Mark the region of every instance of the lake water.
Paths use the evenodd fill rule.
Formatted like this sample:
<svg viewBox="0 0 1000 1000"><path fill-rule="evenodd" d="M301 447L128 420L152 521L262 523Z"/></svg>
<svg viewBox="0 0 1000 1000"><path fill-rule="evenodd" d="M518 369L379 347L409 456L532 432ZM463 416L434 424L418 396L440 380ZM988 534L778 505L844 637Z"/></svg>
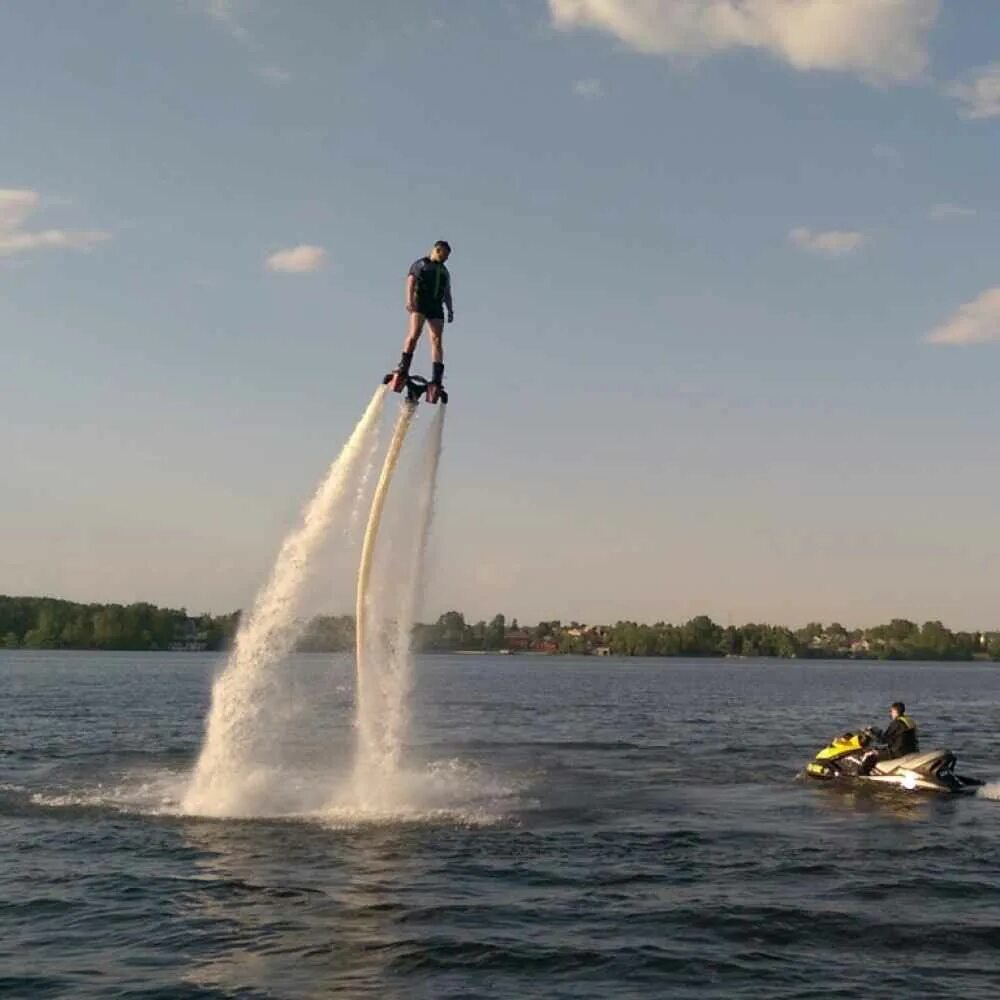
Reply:
<svg viewBox="0 0 1000 1000"><path fill-rule="evenodd" d="M958 751L963 774L1000 779L997 733L1000 668L985 664L805 663L452 656L417 659L409 763L426 807L372 818L337 809L248 820L211 820L179 815L178 796L196 755L217 658L207 655L2 652L0 667L0 995L13 997L132 998L504 997L853 998L875 991L899 997L997 998L1000 986L1000 801L848 792L795 779L805 760L839 730L868 722L884 723L887 703L902 698L921 726L923 746L947 745ZM300 655L287 665L284 744L290 792L335 789L351 764L353 678L348 659Z"/></svg>

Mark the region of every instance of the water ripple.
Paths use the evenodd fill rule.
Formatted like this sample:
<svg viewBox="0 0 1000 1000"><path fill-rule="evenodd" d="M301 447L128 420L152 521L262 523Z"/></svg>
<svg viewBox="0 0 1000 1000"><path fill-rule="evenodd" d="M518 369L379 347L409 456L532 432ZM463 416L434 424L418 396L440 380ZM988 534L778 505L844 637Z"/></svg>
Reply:
<svg viewBox="0 0 1000 1000"><path fill-rule="evenodd" d="M892 697L904 697L928 733L955 735L964 770L990 778L1000 771L990 733L1000 691L1000 671L975 665L773 664L541 661L483 657L418 661L413 740L406 755L404 808L363 809L344 792L351 742L348 665L305 656L290 663L307 698L283 759L293 808L237 821L186 816L179 803L198 748L214 659L191 657L119 657L7 654L0 661L0 881L0 996L309 1000L332 995L396 1000L485 997L620 998L853 998L867 991L984 1000L1000 994L994 956L1000 921L1000 781L964 801L834 789L795 779L805 758L840 727L866 720ZM817 705L829 705L829 721L815 719Z"/></svg>

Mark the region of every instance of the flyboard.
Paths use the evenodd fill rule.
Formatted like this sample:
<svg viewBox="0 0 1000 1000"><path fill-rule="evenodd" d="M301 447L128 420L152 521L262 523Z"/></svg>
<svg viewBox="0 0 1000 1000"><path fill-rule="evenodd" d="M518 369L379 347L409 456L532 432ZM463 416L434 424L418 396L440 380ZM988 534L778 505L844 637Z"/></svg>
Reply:
<svg viewBox="0 0 1000 1000"><path fill-rule="evenodd" d="M406 392L374 494L364 536L357 580L356 609L356 652L358 668L357 674L359 686L367 672L362 669L367 641L367 598L379 528L386 499L405 439L421 398L432 404L448 404L448 393L440 384L404 371L393 371L384 376L383 383L398 393Z"/></svg>

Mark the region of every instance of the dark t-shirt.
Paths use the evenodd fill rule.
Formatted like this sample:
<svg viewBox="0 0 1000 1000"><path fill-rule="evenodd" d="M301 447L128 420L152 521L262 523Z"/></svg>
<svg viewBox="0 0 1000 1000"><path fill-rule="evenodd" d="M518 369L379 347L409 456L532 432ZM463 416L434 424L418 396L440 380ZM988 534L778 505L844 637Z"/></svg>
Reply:
<svg viewBox="0 0 1000 1000"><path fill-rule="evenodd" d="M439 309L450 287L450 275L444 263L435 262L428 257L424 257L414 262L408 273L415 278L416 286L416 296L418 304L433 306Z"/></svg>

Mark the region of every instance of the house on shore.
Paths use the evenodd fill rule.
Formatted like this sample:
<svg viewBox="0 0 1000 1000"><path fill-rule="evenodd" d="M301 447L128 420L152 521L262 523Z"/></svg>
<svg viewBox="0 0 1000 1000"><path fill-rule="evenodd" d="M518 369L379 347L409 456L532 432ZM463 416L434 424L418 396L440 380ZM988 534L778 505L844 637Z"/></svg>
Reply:
<svg viewBox="0 0 1000 1000"><path fill-rule="evenodd" d="M529 650L531 648L533 636L531 632L525 629L507 629L504 639L506 649L512 652L521 652Z"/></svg>

